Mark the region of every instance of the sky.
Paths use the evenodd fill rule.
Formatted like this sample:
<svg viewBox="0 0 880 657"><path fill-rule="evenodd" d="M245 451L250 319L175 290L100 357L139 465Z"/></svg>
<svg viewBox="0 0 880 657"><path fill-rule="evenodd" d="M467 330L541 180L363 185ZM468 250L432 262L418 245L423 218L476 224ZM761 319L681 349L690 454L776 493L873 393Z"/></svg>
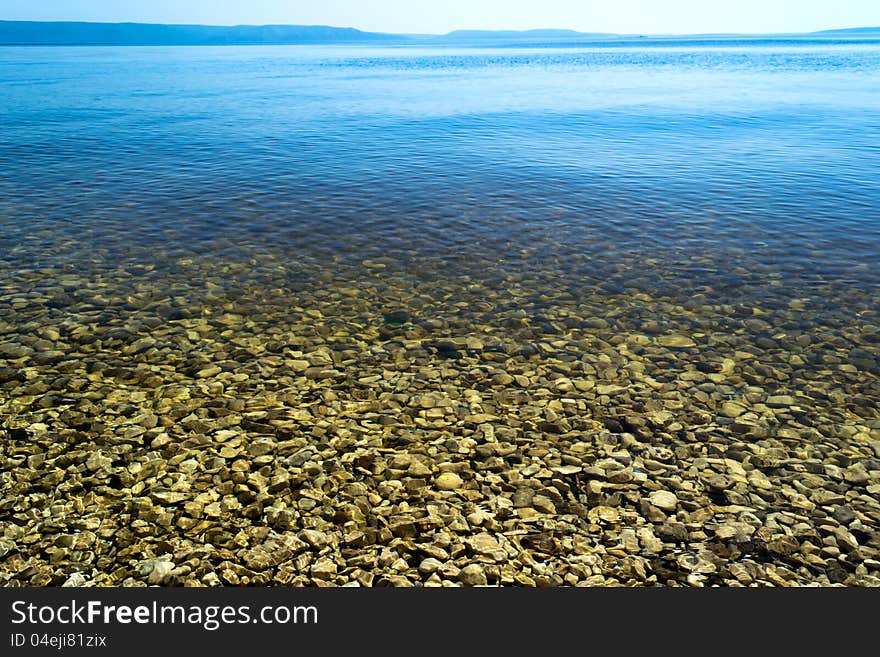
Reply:
<svg viewBox="0 0 880 657"><path fill-rule="evenodd" d="M191 23L223 25L246 24L319 24L395 33L443 33L457 29L517 29L554 28L630 34L684 34L728 32L755 33L804 32L826 29L880 25L880 0L0 0L0 20L74 20L108 22Z"/></svg>

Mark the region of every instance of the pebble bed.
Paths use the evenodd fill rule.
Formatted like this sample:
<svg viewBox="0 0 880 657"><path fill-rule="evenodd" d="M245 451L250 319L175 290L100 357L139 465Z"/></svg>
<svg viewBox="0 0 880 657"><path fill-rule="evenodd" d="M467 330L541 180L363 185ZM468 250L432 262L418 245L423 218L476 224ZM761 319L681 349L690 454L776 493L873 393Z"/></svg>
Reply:
<svg viewBox="0 0 880 657"><path fill-rule="evenodd" d="M815 286L792 290L780 280L726 263L716 268L740 277L738 288L662 276L665 266L641 257L608 259L604 272L574 256L505 268L405 262L376 254L333 263L286 258L269 250L249 258L162 257L148 252L70 254L71 243L41 258L39 241L8 246L0 270L0 586L876 586L880 584L880 295L877 287ZM762 287L743 292L752 272ZM593 277L572 276L573 262Z"/></svg>

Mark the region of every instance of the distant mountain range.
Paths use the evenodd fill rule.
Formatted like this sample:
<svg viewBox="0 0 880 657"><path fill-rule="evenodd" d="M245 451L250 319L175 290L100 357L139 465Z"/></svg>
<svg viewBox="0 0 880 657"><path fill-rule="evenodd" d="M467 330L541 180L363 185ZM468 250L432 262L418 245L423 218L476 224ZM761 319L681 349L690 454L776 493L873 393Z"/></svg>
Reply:
<svg viewBox="0 0 880 657"><path fill-rule="evenodd" d="M291 26L285 25L237 26L177 25L130 23L46 22L0 21L0 44L7 45L240 45L281 44L364 44L400 41L401 37L395 35L365 32L351 28L340 28L324 26Z"/></svg>
<svg viewBox="0 0 880 657"><path fill-rule="evenodd" d="M254 45L287 44L468 44L489 43L493 44L570 43L587 40L640 38L640 35L622 35L549 29L518 31L457 30L444 35L408 35L367 32L355 29L324 26L272 25L254 26L249 25L233 26L181 25L123 23L0 21L0 45ZM868 38L880 36L880 27L830 30L800 36ZM693 35L693 38L705 38L709 35ZM736 35L723 35L728 38Z"/></svg>
<svg viewBox="0 0 880 657"><path fill-rule="evenodd" d="M857 28L840 29L830 30L826 30L812 33L818 35L829 35L852 36L880 36L880 27L861 27Z"/></svg>
<svg viewBox="0 0 880 657"><path fill-rule="evenodd" d="M525 31L502 30L491 31L483 30L457 30L444 35L440 35L432 38L449 41L494 39L501 40L565 40L589 38L606 38L620 36L612 33L585 33L572 30L556 29L534 29Z"/></svg>

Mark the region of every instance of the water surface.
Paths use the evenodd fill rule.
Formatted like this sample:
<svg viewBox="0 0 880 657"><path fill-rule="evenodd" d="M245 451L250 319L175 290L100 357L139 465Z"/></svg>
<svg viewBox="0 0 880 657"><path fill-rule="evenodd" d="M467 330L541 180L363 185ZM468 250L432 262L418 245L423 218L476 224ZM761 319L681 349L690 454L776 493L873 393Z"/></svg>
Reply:
<svg viewBox="0 0 880 657"><path fill-rule="evenodd" d="M12 520L3 540L0 580L34 585L70 583L309 584L317 575L341 583L355 580L391 584L423 584L428 572L381 568L380 550L408 549L399 536L451 546L436 518L450 524L463 568L471 535L489 529L515 554L474 580L492 583L874 584L878 581L880 405L880 46L872 42L775 41L610 44L573 48L246 47L0 48L0 422L2 508ZM319 561L284 542L302 527L321 528L333 541ZM183 570L155 569L165 551ZM468 527L475 511L493 516L492 524Z"/></svg>
<svg viewBox="0 0 880 657"><path fill-rule="evenodd" d="M201 253L241 246L349 259L380 253L402 258L520 258L524 248L539 259L569 254L603 266L625 252L662 256L668 272L683 275L686 261L698 255L718 258L719 272L731 270L733 258L781 275L789 286L841 281L864 286L877 284L877 268L863 268L877 256L880 143L880 45L768 45L757 43L733 46L660 46L530 50L300 47L6 48L0 50L3 120L0 130L0 199L6 247L47 228L53 236L40 246L48 256L57 240L73 237L86 252L104 248L117 257L133 257L149 241L150 252Z"/></svg>

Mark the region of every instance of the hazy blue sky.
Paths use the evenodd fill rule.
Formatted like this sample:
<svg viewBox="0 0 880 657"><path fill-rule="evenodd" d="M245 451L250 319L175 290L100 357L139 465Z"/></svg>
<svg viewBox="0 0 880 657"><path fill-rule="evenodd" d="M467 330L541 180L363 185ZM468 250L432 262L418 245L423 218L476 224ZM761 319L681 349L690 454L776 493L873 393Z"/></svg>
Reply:
<svg viewBox="0 0 880 657"><path fill-rule="evenodd" d="M880 0L0 0L0 20L67 20L226 24L320 24L355 27L375 31L439 33L465 28L521 29L554 27L591 31L630 33L766 32L796 32L856 26L880 26Z"/></svg>

